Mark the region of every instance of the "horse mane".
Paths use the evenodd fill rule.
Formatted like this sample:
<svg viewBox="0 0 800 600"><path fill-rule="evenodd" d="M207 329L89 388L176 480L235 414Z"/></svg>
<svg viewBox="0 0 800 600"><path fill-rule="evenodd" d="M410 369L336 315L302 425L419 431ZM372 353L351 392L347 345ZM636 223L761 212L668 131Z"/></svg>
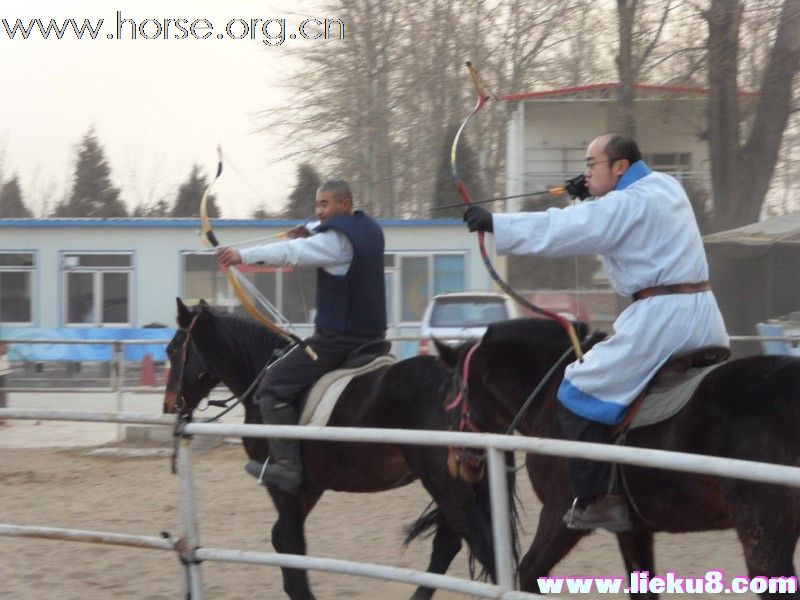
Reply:
<svg viewBox="0 0 800 600"><path fill-rule="evenodd" d="M524 318L494 323L489 326L483 338L482 343L487 344L509 344L530 346L532 343L542 347L553 348L553 347L566 349L569 344L569 339L560 325L551 319L531 318ZM579 339L584 340L588 332L588 326L582 322L576 322L575 326Z"/></svg>
<svg viewBox="0 0 800 600"><path fill-rule="evenodd" d="M208 307L199 309L208 312L212 319L217 330L217 334L231 346L237 355L251 359L254 368L260 369L272 355L274 351L288 345L289 341L273 332L252 318L248 316L223 312Z"/></svg>

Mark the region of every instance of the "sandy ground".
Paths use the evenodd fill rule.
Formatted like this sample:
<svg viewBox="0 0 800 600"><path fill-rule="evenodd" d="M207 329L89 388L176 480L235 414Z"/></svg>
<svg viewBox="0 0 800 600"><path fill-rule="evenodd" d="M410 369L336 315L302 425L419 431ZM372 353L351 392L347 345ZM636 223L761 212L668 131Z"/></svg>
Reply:
<svg viewBox="0 0 800 600"><path fill-rule="evenodd" d="M178 536L178 478L170 474L168 449L115 442L116 426L74 423L11 421L0 427L0 523L86 529L154 536L165 530ZM178 597L180 568L172 553L80 543L0 537L0 599L87 599L128 598L158 600ZM402 553L402 527L415 518L428 503L427 495L417 483L396 491L366 495L327 492L309 518L306 530L310 553L321 556L373 562L425 570L431 545L427 540L418 541ZM265 491L243 472L244 454L238 445L226 445L196 453L194 465L203 546L271 552L269 533L275 513ZM732 531L703 534L657 536L657 562L660 572L673 571L680 575L701 575L711 568L723 569L729 577L746 574L738 542ZM205 597L238 600L283 598L279 570L273 567L204 562ZM583 541L557 568L555 575L624 576L614 537L602 531ZM396 600L412 594L411 586L319 572L309 575L318 600L339 598ZM526 478L520 481L520 496L524 508L522 540L526 549L532 538L539 509ZM466 553L462 550L448 574L467 576ZM454 600L463 596L441 592L435 598ZM30 406L32 402L19 400L13 406ZM142 406L126 406L126 410L138 410Z"/></svg>

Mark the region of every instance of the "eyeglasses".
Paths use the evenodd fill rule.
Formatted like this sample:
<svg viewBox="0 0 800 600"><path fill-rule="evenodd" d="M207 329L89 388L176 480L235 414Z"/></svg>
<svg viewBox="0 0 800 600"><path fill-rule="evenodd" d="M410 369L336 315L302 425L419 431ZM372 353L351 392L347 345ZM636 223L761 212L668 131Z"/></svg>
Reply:
<svg viewBox="0 0 800 600"><path fill-rule="evenodd" d="M621 159L609 159L605 160L597 161L591 158L585 160L585 166L586 170L592 170L596 165L606 163L611 163L615 162Z"/></svg>

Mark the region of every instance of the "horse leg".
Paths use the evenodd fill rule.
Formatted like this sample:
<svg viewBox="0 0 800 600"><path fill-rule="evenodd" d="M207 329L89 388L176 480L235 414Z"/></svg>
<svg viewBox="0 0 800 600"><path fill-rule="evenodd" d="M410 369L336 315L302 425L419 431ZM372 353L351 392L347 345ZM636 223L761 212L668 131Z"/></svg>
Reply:
<svg viewBox="0 0 800 600"><path fill-rule="evenodd" d="M588 531L570 530L562 523L562 517L566 509L562 506L555 506L545 504L542 509L536 533L530 548L520 562L519 571L521 590L531 592L540 593L537 578L547 576L553 567L570 552L580 539L589 533Z"/></svg>
<svg viewBox="0 0 800 600"><path fill-rule="evenodd" d="M617 534L618 542L627 571L629 574L636 571L641 572L648 572L652 578L655 572L655 564L653 548L653 532L627 532ZM640 594L629 594L633 598L657 598L658 594L648 592L644 592Z"/></svg>
<svg viewBox="0 0 800 600"><path fill-rule="evenodd" d="M278 519L272 529L272 542L275 549L280 553L303 555L307 552L304 534L304 521L322 494L322 490L303 490L299 495L292 495L277 491L271 494L278 513ZM281 568L283 577L283 589L291 600L316 600L310 588L306 571L301 569Z"/></svg>
<svg viewBox="0 0 800 600"><path fill-rule="evenodd" d="M796 517L787 517L788 521L795 520L794 527L788 522L781 523L774 513L765 519L759 510L749 515L741 514L737 515L736 530L744 550L744 556L748 571L748 575L751 580L756 577L796 578L793 562L793 556L798 537ZM800 597L800 594L770 594L768 590L758 595L762 598L773 598Z"/></svg>
<svg viewBox="0 0 800 600"><path fill-rule="evenodd" d="M436 527L436 532L433 541L433 548L427 572L438 574L444 574L462 547L462 542L461 538L449 525L444 517L440 513ZM430 600L436 589L419 586L411 598L411 600Z"/></svg>

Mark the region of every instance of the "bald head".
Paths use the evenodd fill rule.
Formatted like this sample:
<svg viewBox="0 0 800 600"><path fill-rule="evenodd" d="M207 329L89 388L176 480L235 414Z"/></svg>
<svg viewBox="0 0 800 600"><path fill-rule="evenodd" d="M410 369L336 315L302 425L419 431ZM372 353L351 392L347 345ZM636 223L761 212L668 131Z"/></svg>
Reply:
<svg viewBox="0 0 800 600"><path fill-rule="evenodd" d="M613 133L606 133L595 138L589 145L586 152L586 168L585 173L587 185L591 196L600 197L615 189L619 180L631 165L641 159L641 154L634 140L628 137Z"/></svg>

